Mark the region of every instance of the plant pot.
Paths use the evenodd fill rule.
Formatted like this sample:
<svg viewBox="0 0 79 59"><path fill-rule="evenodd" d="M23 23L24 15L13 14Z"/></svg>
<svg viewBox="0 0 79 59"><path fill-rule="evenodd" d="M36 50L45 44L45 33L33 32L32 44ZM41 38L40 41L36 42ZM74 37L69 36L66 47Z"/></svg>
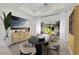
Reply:
<svg viewBox="0 0 79 59"><path fill-rule="evenodd" d="M6 37L10 36L9 35L10 26L6 31L5 29L6 33Z"/></svg>

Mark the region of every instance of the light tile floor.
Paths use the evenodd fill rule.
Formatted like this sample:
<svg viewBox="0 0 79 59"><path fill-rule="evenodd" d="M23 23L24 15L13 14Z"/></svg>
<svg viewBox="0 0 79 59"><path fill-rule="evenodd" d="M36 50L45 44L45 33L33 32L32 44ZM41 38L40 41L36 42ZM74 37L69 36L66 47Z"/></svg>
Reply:
<svg viewBox="0 0 79 59"><path fill-rule="evenodd" d="M11 52L12 52L13 55L20 55L20 51L19 44L24 43L22 42L27 42L25 41L12 45L9 47ZM68 43L60 43L60 55L70 55L69 50L67 44ZM49 51L49 54L52 55L56 55L56 52L52 51Z"/></svg>
<svg viewBox="0 0 79 59"><path fill-rule="evenodd" d="M70 55L69 49L67 43L63 42L61 43L60 44L60 55Z"/></svg>

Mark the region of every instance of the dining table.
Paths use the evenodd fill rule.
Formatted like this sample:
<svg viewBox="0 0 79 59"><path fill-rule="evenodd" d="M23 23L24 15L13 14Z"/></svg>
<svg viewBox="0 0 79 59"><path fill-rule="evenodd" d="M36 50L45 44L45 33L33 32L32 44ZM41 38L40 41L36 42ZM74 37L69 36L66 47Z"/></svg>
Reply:
<svg viewBox="0 0 79 59"><path fill-rule="evenodd" d="M47 46L49 40L50 40L48 35L43 34L36 36L32 36L28 41L29 43L34 44L35 44L36 50L36 55L42 55L43 54L43 50L41 49L43 49L43 45Z"/></svg>

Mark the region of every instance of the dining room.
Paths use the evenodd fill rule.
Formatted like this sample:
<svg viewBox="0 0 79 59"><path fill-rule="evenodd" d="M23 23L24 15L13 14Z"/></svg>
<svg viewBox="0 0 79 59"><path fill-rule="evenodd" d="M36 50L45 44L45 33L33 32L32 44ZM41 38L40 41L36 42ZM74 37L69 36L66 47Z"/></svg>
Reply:
<svg viewBox="0 0 79 59"><path fill-rule="evenodd" d="M5 25L5 26L3 26L2 32L4 36L2 36L3 40L1 41L0 41L2 46L5 46L9 48L12 54L17 55L59 55L64 54L62 55L70 54L67 43L68 37L68 20L67 20L71 10L71 6L72 8L74 4L61 4L45 3L39 4L41 3L34 4L28 3L30 4L20 4L14 3L16 4L0 4L1 6L1 13L3 16L1 17L8 16L5 18L3 19L7 19L6 18L9 20L10 21L8 22L6 21L4 24L3 22L1 23ZM5 34L7 34L7 29L8 31L9 29L8 34L9 35L5 37ZM58 8L59 5L62 8ZM10 19L8 19L7 17L10 17ZM7 25L9 23L10 23L8 28L8 25ZM6 30L6 26L7 26L7 28ZM2 11L3 9L3 13ZM3 30L4 28L4 32Z"/></svg>

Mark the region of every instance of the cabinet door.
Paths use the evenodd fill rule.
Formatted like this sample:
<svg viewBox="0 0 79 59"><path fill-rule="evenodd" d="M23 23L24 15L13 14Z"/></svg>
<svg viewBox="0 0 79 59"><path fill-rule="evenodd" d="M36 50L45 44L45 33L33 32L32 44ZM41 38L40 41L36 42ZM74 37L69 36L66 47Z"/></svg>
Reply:
<svg viewBox="0 0 79 59"><path fill-rule="evenodd" d="M68 44L73 54L74 54L75 50L74 47L75 49L75 40L73 35L69 34L69 39Z"/></svg>
<svg viewBox="0 0 79 59"><path fill-rule="evenodd" d="M23 37L25 41L27 38L27 34L28 36L27 32L25 32L23 34L24 36Z"/></svg>
<svg viewBox="0 0 79 59"><path fill-rule="evenodd" d="M28 32L18 32L16 33L12 33L12 43L16 43L21 41L29 39L31 36L32 35Z"/></svg>
<svg viewBox="0 0 79 59"><path fill-rule="evenodd" d="M75 41L75 54L78 55L79 55L79 38L75 39L76 43Z"/></svg>
<svg viewBox="0 0 79 59"><path fill-rule="evenodd" d="M75 51L75 54L79 54L79 6L76 6L74 10L74 25L73 23L74 27L74 31L75 41L75 49L74 47Z"/></svg>
<svg viewBox="0 0 79 59"><path fill-rule="evenodd" d="M19 38L18 33L12 33L12 43L14 43L18 42Z"/></svg>
<svg viewBox="0 0 79 59"><path fill-rule="evenodd" d="M79 6L77 6L74 10L74 25L73 23L74 27L73 26L74 30L74 32L73 30L75 37L79 37Z"/></svg>
<svg viewBox="0 0 79 59"><path fill-rule="evenodd" d="M22 31L19 35L20 40L18 41L23 41L24 39L24 33Z"/></svg>
<svg viewBox="0 0 79 59"><path fill-rule="evenodd" d="M27 32L26 37L26 39L29 39L31 37L31 33L29 32Z"/></svg>

